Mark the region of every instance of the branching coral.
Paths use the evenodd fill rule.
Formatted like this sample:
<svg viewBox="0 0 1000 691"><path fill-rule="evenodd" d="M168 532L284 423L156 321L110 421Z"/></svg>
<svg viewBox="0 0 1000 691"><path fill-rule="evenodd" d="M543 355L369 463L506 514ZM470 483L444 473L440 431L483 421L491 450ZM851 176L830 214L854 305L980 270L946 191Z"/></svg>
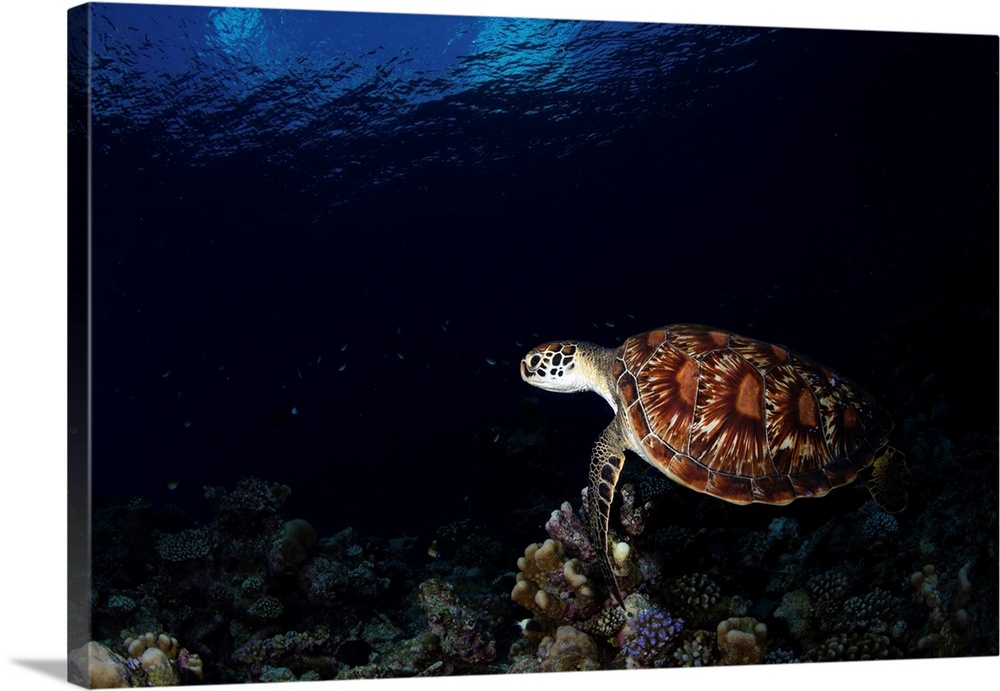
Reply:
<svg viewBox="0 0 1000 691"><path fill-rule="evenodd" d="M901 656L900 651L893 646L887 636L872 633L858 634L841 633L829 638L818 646L812 649L804 659L808 661L828 662L833 661L858 661L897 658Z"/></svg>
<svg viewBox="0 0 1000 691"><path fill-rule="evenodd" d="M683 632L672 654L673 664L680 667L698 667L710 665L713 661L712 648L712 636L710 632L702 630L690 630Z"/></svg>
<svg viewBox="0 0 1000 691"><path fill-rule="evenodd" d="M628 667L642 667L663 666L667 660L667 656L684 624L683 619L675 618L655 605L638 611L626 624L619 635L621 643L621 651Z"/></svg>
<svg viewBox="0 0 1000 691"><path fill-rule="evenodd" d="M934 565L925 565L922 570L911 575L910 582L916 599L925 605L929 613L927 633L917 641L917 649L941 657L954 656L966 646L971 636L970 618L966 607L970 599L971 585L968 575L970 564L966 563L958 572L950 605L946 606L939 590L939 581Z"/></svg>
<svg viewBox="0 0 1000 691"><path fill-rule="evenodd" d="M858 536L862 544L869 546L881 543L897 534L900 529L898 520L891 514L884 511L873 501L867 501L859 508L858 513L862 520L858 532Z"/></svg>
<svg viewBox="0 0 1000 691"><path fill-rule="evenodd" d="M850 597L844 602L843 617L843 626L846 630L882 634L888 632L892 624L896 619L897 601L889 592L882 589L876 589L865 595Z"/></svg>
<svg viewBox="0 0 1000 691"><path fill-rule="evenodd" d="M707 611L718 602L721 594L719 587L706 575L702 573L694 573L677 578L668 584L665 590L665 598L673 610L690 620Z"/></svg>
<svg viewBox="0 0 1000 691"><path fill-rule="evenodd" d="M812 606L811 619L822 631L831 631L836 629L841 617L842 605L848 589L848 579L841 571L831 570L810 579L806 586Z"/></svg>

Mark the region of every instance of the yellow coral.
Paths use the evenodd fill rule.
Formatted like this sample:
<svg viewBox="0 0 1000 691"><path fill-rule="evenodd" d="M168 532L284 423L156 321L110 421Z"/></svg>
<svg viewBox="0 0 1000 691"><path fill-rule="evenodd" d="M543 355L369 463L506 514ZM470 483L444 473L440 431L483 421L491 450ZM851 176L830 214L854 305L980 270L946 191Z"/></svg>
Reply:
<svg viewBox="0 0 1000 691"><path fill-rule="evenodd" d="M162 651L168 659L176 659L179 648L176 638L171 637L164 633L158 635L151 632L148 632L139 636L125 638L123 644L130 658L140 658L147 649L156 648Z"/></svg>
<svg viewBox="0 0 1000 691"><path fill-rule="evenodd" d="M968 575L970 564L966 563L958 572L957 581L950 605L950 615L947 611L938 588L939 580L934 566L929 564L920 571L911 575L910 581L914 591L914 597L925 605L929 611L928 632L917 641L917 648L940 657L949 657L958 654L967 644L971 636L968 613L965 608L970 599L971 585Z"/></svg>
<svg viewBox="0 0 1000 691"><path fill-rule="evenodd" d="M539 646L538 653L541 662L540 669L544 672L573 671L595 670L599 669L597 645L589 635L571 626L559 626L554 637L550 636L545 637Z"/></svg>
<svg viewBox="0 0 1000 691"><path fill-rule="evenodd" d="M117 688L127 688L131 686L130 680L131 674L125 659L101 643L92 641L79 648L74 650L70 653L69 658L72 665L70 669L70 680L90 688L98 689ZM78 674L84 678L77 678Z"/></svg>
<svg viewBox="0 0 1000 691"><path fill-rule="evenodd" d="M737 618L733 617L719 623L717 629L717 641L719 649L723 656L721 663L725 665L733 665L756 664L761 662L766 652L767 626L750 617Z"/></svg>
<svg viewBox="0 0 1000 691"><path fill-rule="evenodd" d="M511 596L513 601L531 611L543 622L556 623L562 618L569 606L571 597L586 606L594 600L594 591L579 559L567 559L562 543L553 539L548 539L543 543L535 543L527 547L523 556L517 561L519 570Z"/></svg>
<svg viewBox="0 0 1000 691"><path fill-rule="evenodd" d="M149 686L173 686L180 684L180 676L176 667L171 664L171 660L164 651L157 647L149 647L139 656L139 665L145 673Z"/></svg>

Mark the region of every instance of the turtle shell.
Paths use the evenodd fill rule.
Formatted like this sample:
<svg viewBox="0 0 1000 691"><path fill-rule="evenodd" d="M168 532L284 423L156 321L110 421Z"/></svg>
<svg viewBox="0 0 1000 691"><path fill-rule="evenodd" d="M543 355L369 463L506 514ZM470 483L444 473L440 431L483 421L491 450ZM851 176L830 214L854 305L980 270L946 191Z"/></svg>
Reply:
<svg viewBox="0 0 1000 691"><path fill-rule="evenodd" d="M612 371L626 425L641 456L673 480L687 487L735 503L787 504L797 498L821 496L854 480L859 471L871 465L877 451L886 445L891 422L887 413L864 391L826 367L781 347L705 326L677 324L630 337L619 350Z"/></svg>

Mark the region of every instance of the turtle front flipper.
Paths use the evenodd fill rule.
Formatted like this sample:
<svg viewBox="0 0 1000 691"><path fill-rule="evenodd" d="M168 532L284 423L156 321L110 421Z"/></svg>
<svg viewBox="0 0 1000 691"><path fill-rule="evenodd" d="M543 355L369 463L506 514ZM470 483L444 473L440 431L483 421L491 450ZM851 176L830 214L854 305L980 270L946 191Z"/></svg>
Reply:
<svg viewBox="0 0 1000 691"><path fill-rule="evenodd" d="M601 567L609 589L620 606L624 604L623 599L614 574L608 542L610 511L615 492L615 488L624 462L623 445L617 419L599 437L593 448L589 476L588 503L588 519L592 540L598 549Z"/></svg>

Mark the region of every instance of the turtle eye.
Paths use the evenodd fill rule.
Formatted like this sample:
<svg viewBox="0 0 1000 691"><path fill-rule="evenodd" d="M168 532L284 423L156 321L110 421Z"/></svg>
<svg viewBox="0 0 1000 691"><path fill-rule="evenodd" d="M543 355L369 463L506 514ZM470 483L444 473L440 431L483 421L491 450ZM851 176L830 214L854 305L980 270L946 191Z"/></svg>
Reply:
<svg viewBox="0 0 1000 691"><path fill-rule="evenodd" d="M540 354L536 353L529 359L529 366L533 369L537 368L541 360Z"/></svg>

